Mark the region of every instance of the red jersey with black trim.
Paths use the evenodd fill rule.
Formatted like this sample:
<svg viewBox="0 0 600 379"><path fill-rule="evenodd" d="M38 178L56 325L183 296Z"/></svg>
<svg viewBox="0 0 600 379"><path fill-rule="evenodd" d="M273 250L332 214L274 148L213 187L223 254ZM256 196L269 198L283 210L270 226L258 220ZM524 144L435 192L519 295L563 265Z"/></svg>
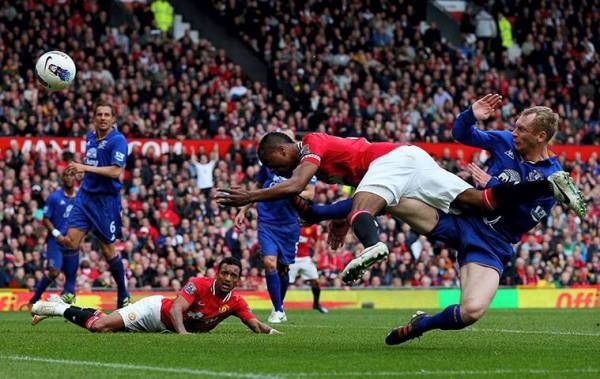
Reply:
<svg viewBox="0 0 600 379"><path fill-rule="evenodd" d="M317 178L323 182L348 185L356 187L365 175L371 162L380 157L403 145L400 144L383 142L379 143L371 143L363 138L343 138L332 136L322 133L309 133L303 138L301 148L301 162L309 162L318 166Z"/></svg>
<svg viewBox="0 0 600 379"><path fill-rule="evenodd" d="M190 304L190 308L184 312L183 317L184 325L187 331L192 332L207 332L211 330L228 317L233 315L244 321L256 318L250 310L249 306L243 298L232 291L223 299L217 296L215 292L215 279L194 277L189 280L183 288L179 291L178 295L184 298ZM171 319L170 313L172 305L175 299L162 299L161 314L161 320L169 330L175 331Z"/></svg>
<svg viewBox="0 0 600 379"><path fill-rule="evenodd" d="M310 250L312 245L317 238L317 233L318 229L317 225L310 225L312 226L302 227L300 233L299 241L296 254L296 257L300 258L305 257L310 257Z"/></svg>

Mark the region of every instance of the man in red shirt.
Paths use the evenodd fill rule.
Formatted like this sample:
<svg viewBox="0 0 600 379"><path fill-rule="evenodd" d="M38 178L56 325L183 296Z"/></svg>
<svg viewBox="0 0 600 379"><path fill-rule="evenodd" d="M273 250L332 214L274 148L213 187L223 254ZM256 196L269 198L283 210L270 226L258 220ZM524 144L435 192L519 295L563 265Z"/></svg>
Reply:
<svg viewBox="0 0 600 379"><path fill-rule="evenodd" d="M188 334L210 331L231 315L238 317L250 329L255 333L280 334L278 331L259 321L250 310L245 300L233 291L240 278L241 264L237 259L229 257L220 261L217 279L194 277L189 280L175 299L158 296L147 297L107 315L95 309L75 307L61 302L39 301L33 305L32 311L33 315L61 316L70 321L93 332L116 332L121 331L144 332L175 332L179 334Z"/></svg>
<svg viewBox="0 0 600 379"><path fill-rule="evenodd" d="M486 212L515 206L514 198L522 199L530 197L534 194L559 192L556 186L563 184L545 181L520 183L516 185L504 184L479 191L457 176L441 168L429 154L418 147L391 143L371 143L363 138L341 138L319 133L308 133L301 143L296 143L288 136L282 133L274 132L266 135L260 142L258 152L260 160L278 175L290 178L267 189L249 191L238 189L222 189L216 200L222 205L239 206L253 202L273 200L298 195L314 175L323 182L350 185L356 188L347 222L365 249L359 257L350 262L342 274L343 281L350 282L359 279L368 267L387 258L389 252L385 243L379 241L378 227L375 216L385 209L397 206L402 198L417 199L448 214L453 209L480 210ZM417 230L427 228L419 222L412 226ZM569 188L561 188L562 192L569 192Z"/></svg>
<svg viewBox="0 0 600 379"><path fill-rule="evenodd" d="M313 309L318 311L321 313L328 313L328 309L320 305L320 293L321 291L319 281L318 282L319 277L316 266L312 259L310 252L311 248L317 239L318 228L316 224L310 226L302 227L300 231L300 235L294 263L289 266L289 283L293 284L298 276L301 276L303 280L308 281L310 284L313 295Z"/></svg>

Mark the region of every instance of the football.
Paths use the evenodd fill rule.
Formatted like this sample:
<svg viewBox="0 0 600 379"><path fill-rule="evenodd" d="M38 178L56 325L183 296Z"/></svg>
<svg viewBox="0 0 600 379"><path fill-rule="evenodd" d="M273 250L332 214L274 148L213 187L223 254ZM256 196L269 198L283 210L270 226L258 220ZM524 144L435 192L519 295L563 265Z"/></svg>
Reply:
<svg viewBox="0 0 600 379"><path fill-rule="evenodd" d="M40 84L49 90L54 91L62 90L68 87L74 80L76 73L75 63L69 55L60 51L49 51L40 56L37 61L35 67L35 74Z"/></svg>

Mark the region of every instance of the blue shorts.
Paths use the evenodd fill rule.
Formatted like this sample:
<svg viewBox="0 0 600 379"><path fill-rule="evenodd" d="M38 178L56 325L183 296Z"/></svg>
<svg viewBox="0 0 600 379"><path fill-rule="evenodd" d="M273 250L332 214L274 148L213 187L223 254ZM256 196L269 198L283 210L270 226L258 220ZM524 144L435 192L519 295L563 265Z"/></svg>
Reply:
<svg viewBox="0 0 600 379"><path fill-rule="evenodd" d="M73 206L68 218L68 228L73 228L88 232L91 230L101 241L107 244L113 244L117 240L122 238L121 225L121 198L120 194L109 194L91 193L80 189L77 193Z"/></svg>
<svg viewBox="0 0 600 379"><path fill-rule="evenodd" d="M458 261L460 266L470 263L475 263L495 269L501 276L505 265L513 258L515 254L511 244L487 225L483 221L482 216L460 216L443 213L438 211L439 217L438 223L432 232L426 236L448 243L449 246L458 250Z"/></svg>
<svg viewBox="0 0 600 379"><path fill-rule="evenodd" d="M54 237L48 237L46 245L46 269L54 269L61 270L63 267L63 256L68 255L74 255L78 254L78 250L72 250L66 249L59 245Z"/></svg>
<svg viewBox="0 0 600 379"><path fill-rule="evenodd" d="M262 256L276 256L278 261L282 264L287 265L293 264L295 261L295 257L299 240L300 229L298 228L283 227L259 222L258 227L258 239L260 246Z"/></svg>

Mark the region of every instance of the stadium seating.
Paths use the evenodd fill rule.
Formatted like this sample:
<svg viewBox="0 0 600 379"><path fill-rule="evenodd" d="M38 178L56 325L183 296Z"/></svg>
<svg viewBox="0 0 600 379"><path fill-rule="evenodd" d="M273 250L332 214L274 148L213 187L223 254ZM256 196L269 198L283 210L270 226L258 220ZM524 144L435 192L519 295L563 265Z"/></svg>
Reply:
<svg viewBox="0 0 600 379"><path fill-rule="evenodd" d="M239 145L238 140L256 141L266 132L284 126L300 132L319 130L340 135L401 142L451 142L450 127L456 113L480 94L497 88L508 100L490 128L505 129L518 112L533 103L551 106L563 116L557 143L600 144L597 38L585 10L590 1L561 15L552 9L540 9L528 15L513 10L513 31L523 55L512 63L505 52L492 55L483 42L452 48L433 30L422 30L420 20L404 5L391 6L389 1L377 1L378 9L366 9L351 0L344 12L328 8L324 1L286 3L295 8L269 9L268 2L212 1L223 16L238 24L244 38L270 66L271 78L268 84L250 83L240 67L227 60L225 53L204 40L194 43L188 35L179 40L153 32L152 18L146 5L134 4L131 25L111 29L103 2L71 1L69 8L52 1L41 2L0 0L0 136L82 136L89 125L90 108L98 94L117 105L120 127L129 138L219 139L233 142L216 163L213 190L205 191L197 186L194 167L182 152L173 150L156 157L144 157L136 149L128 159L124 195L123 240L117 247L127 259L127 274L131 288L179 288L188 277L200 274L211 276L220 257L231 254L242 257L246 288L265 288L256 238L256 213L252 212L245 230L233 228L234 209L221 209L210 198L215 188L236 185L253 188L258 165L252 145ZM506 270L501 284L569 286L600 283L600 170L597 153L586 159L562 160L590 204L585 221L558 206L543 224L525 236L517 248L517 258ZM41 208L73 154L50 148L45 153L22 152L17 146L0 151L0 220L0 287L32 288L42 274L45 231L41 223ZM364 285L401 287L456 286L455 252L418 236L406 225L383 215L381 238L392 247L389 260L372 268ZM69 51L78 63L79 73L72 89L63 93L46 93L36 87L32 69L36 56L50 45ZM324 226L313 250L324 286L342 287L338 273L360 247L350 234L343 248L332 252L327 246ZM93 239L82 244L79 290L115 286ZM318 183L316 201L330 202L348 195L346 189ZM479 157L440 158L440 165L467 178L463 169L471 159L483 166ZM198 155L209 155L211 151L197 151Z"/></svg>

